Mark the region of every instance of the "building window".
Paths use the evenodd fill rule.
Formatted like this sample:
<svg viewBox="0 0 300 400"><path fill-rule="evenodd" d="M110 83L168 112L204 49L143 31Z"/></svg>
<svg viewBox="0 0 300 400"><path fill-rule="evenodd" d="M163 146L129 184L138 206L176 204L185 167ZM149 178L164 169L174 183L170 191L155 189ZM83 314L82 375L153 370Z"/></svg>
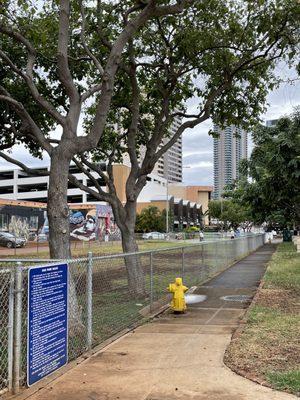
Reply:
<svg viewBox="0 0 300 400"><path fill-rule="evenodd" d="M4 171L0 173L0 180L4 180L13 179L14 177L14 172L12 171Z"/></svg>
<svg viewBox="0 0 300 400"><path fill-rule="evenodd" d="M13 192L13 186L3 186L5 187L0 187L0 194L12 194Z"/></svg>

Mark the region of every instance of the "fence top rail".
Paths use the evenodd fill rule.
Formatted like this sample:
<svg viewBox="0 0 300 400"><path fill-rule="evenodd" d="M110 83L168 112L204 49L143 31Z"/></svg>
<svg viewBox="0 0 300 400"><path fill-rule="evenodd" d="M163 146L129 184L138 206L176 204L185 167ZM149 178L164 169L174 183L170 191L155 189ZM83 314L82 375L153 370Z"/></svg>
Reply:
<svg viewBox="0 0 300 400"><path fill-rule="evenodd" d="M244 239L258 237L265 235L262 233L257 234L252 234L239 237L234 239L226 238L222 241L218 240L212 241L205 241L189 244L178 246L162 248L158 249L148 250L138 252L126 253L114 254L102 256L93 256L93 260L103 260L115 258L120 258L128 256L153 254L154 253L164 252L196 247L203 246L207 246L213 244L231 243L235 241L246 240ZM59 259L32 259L26 258L22 259L20 258L16 258L0 259L0 263L20 263L33 264L40 263L45 264L47 263L52 264L64 262L72 263L81 262L87 262L89 259L89 257L81 257L83 258ZM0 271L4 273L4 271L0 266ZM25 270L29 266L24 266Z"/></svg>

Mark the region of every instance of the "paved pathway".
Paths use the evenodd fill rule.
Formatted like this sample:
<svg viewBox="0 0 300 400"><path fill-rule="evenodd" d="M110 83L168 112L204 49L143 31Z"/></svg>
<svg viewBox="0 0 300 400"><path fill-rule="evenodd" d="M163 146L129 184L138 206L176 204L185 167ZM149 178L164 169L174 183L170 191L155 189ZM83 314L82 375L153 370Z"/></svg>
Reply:
<svg viewBox="0 0 300 400"><path fill-rule="evenodd" d="M249 303L225 301L220 298L229 295L246 295L252 297L264 273L266 264L274 250L274 246L266 245L209 282L206 286L197 289L197 293L207 295L206 301L189 306L189 311L184 315L174 315L169 312L163 314L152 322L137 329L71 370L31 396L29 400L192 400L282 400L295 399L295 396L279 392L263 387L235 374L223 364L223 356L226 348L230 342L232 334ZM25 392L22 397L26 398L29 392Z"/></svg>

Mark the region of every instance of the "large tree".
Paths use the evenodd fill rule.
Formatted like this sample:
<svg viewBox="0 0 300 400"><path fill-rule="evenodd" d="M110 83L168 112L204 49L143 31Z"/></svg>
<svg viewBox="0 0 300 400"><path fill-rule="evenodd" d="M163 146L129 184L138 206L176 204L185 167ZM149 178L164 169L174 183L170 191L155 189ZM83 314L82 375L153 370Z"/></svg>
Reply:
<svg viewBox="0 0 300 400"><path fill-rule="evenodd" d="M263 109L266 94L277 82L272 71L277 61L283 58L292 59L298 43L299 3L295 0L271 0L260 2L219 0L203 1L186 1L149 0L145 1L100 1L79 7L77 2L60 1L60 10L47 8L29 18L26 9L22 28L4 13L0 33L11 42L21 44L28 52L28 59L20 58L16 66L8 57L10 46L0 55L8 71L27 85L34 103L64 129L55 144L48 139L23 104L8 93L3 84L1 100L7 103L25 126L29 126L32 140L49 153L51 161L48 214L50 224L51 256L64 257L69 253L66 193L68 179L97 198L111 203L122 236L124 252L137 251L134 235L137 199L157 161L177 140L186 130L194 128L211 117L215 123L251 124ZM113 164L121 161L125 152L129 155L131 168L126 185L126 204L121 203L114 184ZM68 175L69 164L72 159L94 183L95 189L87 188L73 176ZM45 79L51 94L59 104L55 108L49 96L43 97L37 90L37 81ZM130 279L135 283L140 272L140 265L131 261L127 265L132 272ZM188 112L185 102L194 97L198 103L193 112ZM78 120L84 110L85 114L82 132L78 133ZM103 190L92 170L106 181L107 189ZM106 161L106 171L102 170L100 161ZM183 118L181 124L173 124L178 117ZM43 22L48 17L48 25Z"/></svg>
<svg viewBox="0 0 300 400"><path fill-rule="evenodd" d="M244 205L249 209L253 220L258 223L266 223L271 226L278 226L282 228L300 225L300 112L296 111L293 116L279 119L274 127L259 126L255 131L253 135L253 140L255 146L249 161L243 161L243 167L248 173L251 179L250 181L242 180L231 190L229 194L234 202Z"/></svg>
<svg viewBox="0 0 300 400"><path fill-rule="evenodd" d="M167 15L179 15L186 8L196 2L192 0L164 1L100 1L89 3L89 14L92 20L88 39L86 36L86 29L84 8L81 2L66 0L44 2L41 9L29 0L16 1L3 1L0 7L0 33L1 47L0 51L1 69L0 102L10 109L1 124L3 148L18 141L34 144L30 147L34 154L42 150L48 153L51 161L48 197L48 213L50 232L50 255L56 258L66 258L70 256L69 237L69 214L67 200L68 174L71 159L76 154L94 149L99 145L106 125L115 88L116 75L121 65L124 51L137 33L152 19L159 20ZM78 130L79 122L87 102L94 102L94 114L88 130L84 134ZM50 127L57 126L58 139L53 140L50 134ZM92 44L97 50L95 56L88 47ZM16 94L15 85L20 88ZM40 119L40 112L45 117ZM103 26L103 18L107 19ZM105 45L109 42L109 48Z"/></svg>
<svg viewBox="0 0 300 400"><path fill-rule="evenodd" d="M235 200L231 199L217 200L210 201L209 206L209 216L214 219L218 220L218 222L222 228L226 230L230 228L236 228L241 227L246 231L252 224L251 220L252 216L248 207ZM231 192L227 192L227 195L230 196Z"/></svg>

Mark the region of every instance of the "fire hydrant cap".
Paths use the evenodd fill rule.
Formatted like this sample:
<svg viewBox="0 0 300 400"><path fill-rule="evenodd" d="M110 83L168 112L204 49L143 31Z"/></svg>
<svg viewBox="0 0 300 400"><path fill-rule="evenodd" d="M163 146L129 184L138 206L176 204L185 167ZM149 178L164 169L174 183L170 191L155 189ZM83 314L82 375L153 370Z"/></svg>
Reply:
<svg viewBox="0 0 300 400"><path fill-rule="evenodd" d="M175 279L175 282L177 286L181 286L182 284L182 278L179 277Z"/></svg>

